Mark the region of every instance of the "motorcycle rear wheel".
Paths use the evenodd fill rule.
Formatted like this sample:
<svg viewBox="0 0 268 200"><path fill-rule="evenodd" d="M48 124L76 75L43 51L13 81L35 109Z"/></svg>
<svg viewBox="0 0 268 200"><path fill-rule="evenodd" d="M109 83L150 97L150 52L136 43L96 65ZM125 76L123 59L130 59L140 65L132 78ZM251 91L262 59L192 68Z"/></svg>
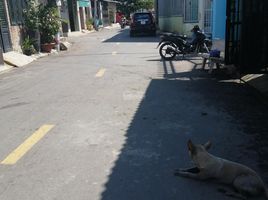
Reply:
<svg viewBox="0 0 268 200"><path fill-rule="evenodd" d="M177 53L172 49L176 48L176 45L172 43L168 42L169 43L165 43L160 46L159 53L161 57L165 60L173 60L175 57Z"/></svg>

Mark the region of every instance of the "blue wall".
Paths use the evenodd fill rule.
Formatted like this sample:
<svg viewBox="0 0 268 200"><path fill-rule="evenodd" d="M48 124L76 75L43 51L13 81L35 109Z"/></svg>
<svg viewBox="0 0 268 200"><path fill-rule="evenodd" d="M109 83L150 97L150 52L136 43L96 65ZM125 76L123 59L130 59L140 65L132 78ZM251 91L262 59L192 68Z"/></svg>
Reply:
<svg viewBox="0 0 268 200"><path fill-rule="evenodd" d="M225 34L226 16L226 0L213 0L213 29L212 31L213 39L225 39Z"/></svg>

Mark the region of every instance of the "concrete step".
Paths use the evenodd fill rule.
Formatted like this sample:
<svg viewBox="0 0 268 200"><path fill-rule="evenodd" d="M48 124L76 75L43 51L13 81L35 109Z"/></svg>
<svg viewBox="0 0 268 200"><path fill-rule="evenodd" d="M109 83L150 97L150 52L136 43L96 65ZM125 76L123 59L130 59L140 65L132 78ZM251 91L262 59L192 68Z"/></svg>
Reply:
<svg viewBox="0 0 268 200"><path fill-rule="evenodd" d="M63 41L65 42L60 42L60 50L63 51L68 50L70 48L72 44L67 41Z"/></svg>
<svg viewBox="0 0 268 200"><path fill-rule="evenodd" d="M18 52L12 51L10 52L4 53L3 55L5 63L8 63L6 64L11 65L17 67L21 67L26 65L34 61L36 59L30 56L27 56Z"/></svg>
<svg viewBox="0 0 268 200"><path fill-rule="evenodd" d="M240 79L243 81L255 88L259 91L264 94L268 97L268 74L248 74L244 76Z"/></svg>

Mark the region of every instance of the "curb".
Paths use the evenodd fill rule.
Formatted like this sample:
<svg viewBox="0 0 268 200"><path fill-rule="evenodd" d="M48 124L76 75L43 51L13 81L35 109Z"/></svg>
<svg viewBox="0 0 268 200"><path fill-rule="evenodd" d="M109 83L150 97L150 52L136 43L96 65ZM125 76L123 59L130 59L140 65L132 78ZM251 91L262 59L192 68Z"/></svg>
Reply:
<svg viewBox="0 0 268 200"><path fill-rule="evenodd" d="M42 53L42 52L34 54L30 56L27 56L19 52L14 51L8 52L3 54L4 60L4 65L0 65L0 74L10 71L14 68L17 68L26 66L31 63L39 59L50 55L57 54L59 53L56 50L52 49L51 53ZM60 51L64 51L69 50L72 44L66 41L62 43L62 48L65 49Z"/></svg>
<svg viewBox="0 0 268 200"><path fill-rule="evenodd" d="M12 70L14 66L9 65L5 63L4 65L0 65L0 74L2 74L11 70Z"/></svg>

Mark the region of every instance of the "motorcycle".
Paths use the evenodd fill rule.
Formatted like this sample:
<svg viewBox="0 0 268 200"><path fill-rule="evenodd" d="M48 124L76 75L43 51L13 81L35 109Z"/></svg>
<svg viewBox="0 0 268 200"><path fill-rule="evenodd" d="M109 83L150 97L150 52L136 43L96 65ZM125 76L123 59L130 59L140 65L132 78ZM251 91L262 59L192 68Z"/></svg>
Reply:
<svg viewBox="0 0 268 200"><path fill-rule="evenodd" d="M196 39L194 43L188 42L188 39L186 35L168 34L164 34L160 37L161 39L157 47L157 49L160 45L159 52L160 56L165 60L171 60L175 58L175 56L180 54L184 57L186 54L209 53L210 50L212 45L212 41L206 37L204 33L200 32L199 32Z"/></svg>
<svg viewBox="0 0 268 200"><path fill-rule="evenodd" d="M121 29L124 29L127 24L127 20L126 19L122 19L120 22Z"/></svg>

